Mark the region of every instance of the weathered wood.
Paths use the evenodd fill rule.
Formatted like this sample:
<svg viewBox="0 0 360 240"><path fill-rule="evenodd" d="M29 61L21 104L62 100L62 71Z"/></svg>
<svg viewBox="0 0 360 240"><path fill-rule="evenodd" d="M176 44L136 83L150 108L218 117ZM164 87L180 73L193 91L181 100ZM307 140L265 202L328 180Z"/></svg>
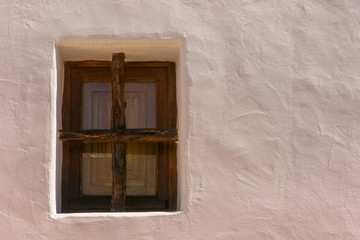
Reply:
<svg viewBox="0 0 360 240"><path fill-rule="evenodd" d="M174 211L177 209L177 151L177 144L174 142L170 142L168 145L168 150L169 172L169 210ZM168 128L176 128L177 120L177 108L176 95L175 64L170 62L167 73L168 79L168 110L169 114L168 121Z"/></svg>
<svg viewBox="0 0 360 240"><path fill-rule="evenodd" d="M125 57L124 53L113 53L112 58L112 101L111 124L111 128L117 130L126 128L125 118L125 108L126 106L124 90L125 85L124 72L124 63ZM112 190L111 211L114 212L125 211L126 187L127 174L126 173L126 144L122 143L114 143L112 151L112 167L113 183Z"/></svg>
<svg viewBox="0 0 360 240"><path fill-rule="evenodd" d="M70 199L80 197L80 184L79 179L77 176L80 170L81 142L77 141L74 141L69 144L64 144L64 152L62 164L62 211L66 213L69 209L69 203ZM82 91L81 72L79 68L71 68L68 64L65 67L65 74L66 78L65 82L63 100L63 117L62 122L64 129L70 129L79 130L81 125L81 118L77 109L81 109L81 96L77 93Z"/></svg>
<svg viewBox="0 0 360 240"><path fill-rule="evenodd" d="M61 141L80 140L87 142L103 142L126 143L130 143L163 142L170 142L178 140L177 131L176 129L121 129L117 130L111 129L93 129L89 130L69 131L63 130L59 131L60 135L59 138Z"/></svg>
<svg viewBox="0 0 360 240"><path fill-rule="evenodd" d="M125 211L126 189L127 172L126 171L126 144L113 144L112 155L112 171L113 179L112 190L111 211L116 212Z"/></svg>
<svg viewBox="0 0 360 240"><path fill-rule="evenodd" d="M65 64L72 67L79 67L83 68L96 67L105 67L110 68L111 66L111 61L105 61L91 60L87 60L85 61L66 61Z"/></svg>
<svg viewBox="0 0 360 240"><path fill-rule="evenodd" d="M72 211L76 212L80 212L82 211L87 212L91 211L92 212L96 211L96 210L104 212L105 211L109 211L110 209L111 196L83 196L70 202L70 206ZM126 196L126 211L152 211L156 210L158 211L162 211L166 210L167 200L154 197L134 196Z"/></svg>
<svg viewBox="0 0 360 240"><path fill-rule="evenodd" d="M64 65L68 65L72 67L83 67L81 68L90 67L105 67L110 68L113 62L109 61L89 60L85 60L87 61L66 61ZM144 62L138 61L140 62L124 62L124 67L129 68L151 68L168 67L169 63L170 62L162 61L152 61Z"/></svg>
<svg viewBox="0 0 360 240"><path fill-rule="evenodd" d="M177 144L174 142L170 142L172 143L169 143L168 151L169 163L169 210L174 211L176 211L177 207L177 157L176 159L177 151Z"/></svg>
<svg viewBox="0 0 360 240"><path fill-rule="evenodd" d="M112 129L126 129L125 116L125 105L126 107L124 89L125 85L124 72L124 63L125 55L122 53L114 53L112 57L112 103L111 126Z"/></svg>

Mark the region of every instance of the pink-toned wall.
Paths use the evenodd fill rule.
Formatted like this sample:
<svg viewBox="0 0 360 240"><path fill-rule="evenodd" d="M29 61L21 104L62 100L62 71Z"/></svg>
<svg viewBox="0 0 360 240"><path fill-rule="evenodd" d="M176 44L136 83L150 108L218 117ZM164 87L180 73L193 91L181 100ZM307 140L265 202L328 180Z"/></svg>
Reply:
<svg viewBox="0 0 360 240"><path fill-rule="evenodd" d="M360 239L360 2L356 0L201 0L108 0L39 0L15 1L0 0L0 239L222 239L262 240L267 239ZM65 215L56 213L59 203L59 167L61 163L61 144L56 139L60 116L63 60L110 59L112 51L127 52L129 60L176 60L180 136L178 157L179 165L179 211L174 213L76 214Z"/></svg>

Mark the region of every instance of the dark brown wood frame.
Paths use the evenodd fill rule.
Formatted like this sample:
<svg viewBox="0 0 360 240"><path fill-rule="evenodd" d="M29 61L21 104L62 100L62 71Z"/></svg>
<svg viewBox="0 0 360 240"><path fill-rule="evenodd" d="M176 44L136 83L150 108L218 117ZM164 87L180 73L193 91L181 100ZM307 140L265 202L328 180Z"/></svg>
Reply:
<svg viewBox="0 0 360 240"><path fill-rule="evenodd" d="M158 142L158 163L157 192L155 197L141 196L132 196L126 197L125 206L125 211L175 211L177 206L177 171L176 148L177 132L176 128L177 122L175 64L170 62L125 62L124 77L126 82L144 82L155 81L157 85L157 129L137 129L129 131L123 130L116 131L108 130L82 130L82 83L88 81L100 81L111 82L111 61L81 61L77 62L65 62L65 78L62 113L62 120L63 130L60 130L60 138L63 142L62 187L62 207L61 212L83 212L110 211L111 196L85 196L81 194L81 162L82 142L141 142Z"/></svg>

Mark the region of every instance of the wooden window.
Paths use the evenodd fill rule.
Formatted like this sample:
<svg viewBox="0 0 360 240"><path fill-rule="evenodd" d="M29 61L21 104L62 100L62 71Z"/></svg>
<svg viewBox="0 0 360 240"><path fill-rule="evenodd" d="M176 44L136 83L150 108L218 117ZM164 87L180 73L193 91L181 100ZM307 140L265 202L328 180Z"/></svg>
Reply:
<svg viewBox="0 0 360 240"><path fill-rule="evenodd" d="M176 91L174 62L124 62L124 54L116 52L113 56L113 61L93 61L65 62L65 78L62 113L62 119L63 129L59 131L59 139L63 141L62 185L62 212L128 211L175 211L177 204L177 164L176 160L177 122Z"/></svg>

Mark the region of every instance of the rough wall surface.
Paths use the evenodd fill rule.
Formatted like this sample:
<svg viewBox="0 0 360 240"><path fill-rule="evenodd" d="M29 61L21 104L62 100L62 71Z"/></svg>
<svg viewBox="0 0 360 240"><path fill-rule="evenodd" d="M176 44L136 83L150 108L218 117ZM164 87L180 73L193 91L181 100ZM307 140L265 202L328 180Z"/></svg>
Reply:
<svg viewBox="0 0 360 240"><path fill-rule="evenodd" d="M160 0L153 1L46 0L0 0L0 197L0 239L255 239L360 239L360 1L354 0ZM182 88L179 104L181 115L179 122L182 140L179 154L180 168L180 212L176 214L147 216L128 215L76 216L60 217L52 213L54 195L52 170L55 149L54 106L56 84L51 80L54 75L54 47L57 42L71 38L94 39L182 39L184 67L180 70L184 76L177 82Z"/></svg>

